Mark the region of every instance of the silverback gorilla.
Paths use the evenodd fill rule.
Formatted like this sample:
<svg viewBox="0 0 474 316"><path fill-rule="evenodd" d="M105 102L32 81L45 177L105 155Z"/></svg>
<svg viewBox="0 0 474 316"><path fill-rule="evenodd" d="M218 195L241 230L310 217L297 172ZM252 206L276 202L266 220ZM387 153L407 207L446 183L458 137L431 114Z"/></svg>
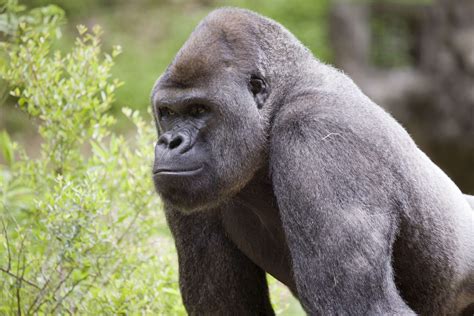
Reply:
<svg viewBox="0 0 474 316"><path fill-rule="evenodd" d="M180 287L186 309L190 315L272 315L265 273L269 273L289 287L309 315L470 315L474 308L474 211L458 188L416 145L404 129L388 114L364 95L349 78L339 71L318 61L294 36L278 23L247 10L227 8L214 11L201 22L153 88L152 103L159 136L155 149L153 176L156 189L164 202L166 217L174 237L179 259Z"/></svg>

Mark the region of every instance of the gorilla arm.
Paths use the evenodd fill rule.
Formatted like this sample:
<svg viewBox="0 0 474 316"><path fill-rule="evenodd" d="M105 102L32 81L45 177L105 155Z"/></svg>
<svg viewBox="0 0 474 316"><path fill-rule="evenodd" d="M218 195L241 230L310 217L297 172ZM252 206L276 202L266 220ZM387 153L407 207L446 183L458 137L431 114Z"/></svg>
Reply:
<svg viewBox="0 0 474 316"><path fill-rule="evenodd" d="M277 116L271 138L271 175L283 225L292 259L294 276L300 301L308 314L345 314L349 311L355 315L409 315L414 314L399 296L394 283L391 262L391 250L397 227L393 209L393 202L383 191L382 181L391 181L386 175L365 158L367 149L355 135L340 122L331 123L327 120L317 118L311 105L303 102L284 105L288 112ZM325 117L338 117L332 114Z"/></svg>
<svg viewBox="0 0 474 316"><path fill-rule="evenodd" d="M167 220L174 236L179 260L179 267L180 287L184 304L189 315L274 315L270 302L264 270L259 268L240 252L226 237L221 224L221 220L217 211L209 211L187 215L176 211L166 210Z"/></svg>

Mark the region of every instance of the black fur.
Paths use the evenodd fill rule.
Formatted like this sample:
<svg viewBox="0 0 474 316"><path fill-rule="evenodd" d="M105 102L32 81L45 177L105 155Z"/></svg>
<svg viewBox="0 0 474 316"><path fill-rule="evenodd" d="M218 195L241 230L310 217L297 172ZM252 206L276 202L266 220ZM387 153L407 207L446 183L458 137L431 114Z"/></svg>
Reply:
<svg viewBox="0 0 474 316"><path fill-rule="evenodd" d="M310 315L456 315L467 312L474 301L474 213L463 195L452 181L419 150L405 130L388 114L366 97L346 75L318 61L297 39L278 23L248 11L239 9L220 9L212 13L200 23L153 89L152 102L160 137L155 150L154 180L157 191L164 201L169 225L175 238L180 267L180 283L184 304L190 314L219 315L273 315L264 273L270 273L287 285Z"/></svg>

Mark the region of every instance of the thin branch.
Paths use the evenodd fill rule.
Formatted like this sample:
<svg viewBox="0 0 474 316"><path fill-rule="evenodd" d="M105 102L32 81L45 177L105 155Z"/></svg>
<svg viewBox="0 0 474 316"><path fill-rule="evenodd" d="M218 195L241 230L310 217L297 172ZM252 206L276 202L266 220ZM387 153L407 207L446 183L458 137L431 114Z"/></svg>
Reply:
<svg viewBox="0 0 474 316"><path fill-rule="evenodd" d="M82 295L78 297L77 301L80 302L82 301L82 299L86 293L88 293L91 288L92 288L93 284L95 284L96 280L99 278L99 274L97 274L93 276L92 280L90 280L89 284L86 286L82 292L83 293Z"/></svg>
<svg viewBox="0 0 474 316"><path fill-rule="evenodd" d="M117 240L117 245L118 245L123 241L124 237L128 234L130 230L134 225L135 223L142 211L142 209L138 211L134 214L134 216L126 228L122 233Z"/></svg>
<svg viewBox="0 0 474 316"><path fill-rule="evenodd" d="M56 310L61 304L74 290L77 285L89 277L89 275L86 276L74 282L70 289L60 298L58 299L56 304L53 309L52 308L51 314L54 314Z"/></svg>
<svg viewBox="0 0 474 316"><path fill-rule="evenodd" d="M21 278L20 281L18 282L22 282L21 280L24 280L24 278L26 270L26 257L24 253L22 255L22 266L21 270L22 270L21 274ZM19 316L21 315L21 311L20 298L19 294L20 294L21 287L19 287L18 293L19 311Z"/></svg>
<svg viewBox="0 0 474 316"><path fill-rule="evenodd" d="M28 309L27 313L28 315L33 314L37 312L37 309L35 309L31 314L30 312L34 307L43 297L45 293L46 289L51 281L53 276L53 272L51 272L51 273L46 281L40 289L39 293L37 295ZM56 263L55 267L53 270L54 272L60 263L60 261L59 259Z"/></svg>
<svg viewBox="0 0 474 316"><path fill-rule="evenodd" d="M18 285L17 283L16 293L17 303L17 315L20 316L22 315L21 310L21 297L20 292L21 282L20 280Z"/></svg>
<svg viewBox="0 0 474 316"><path fill-rule="evenodd" d="M76 269L72 268L68 271L68 272L61 280L57 285L53 291L52 296L55 297L56 295L56 294L62 286L69 278L74 270Z"/></svg>
<svg viewBox="0 0 474 316"><path fill-rule="evenodd" d="M10 271L11 267L11 251L9 239L4 220L2 218L2 224L4 233L6 240L7 250L8 254L8 258L7 271Z"/></svg>
<svg viewBox="0 0 474 316"><path fill-rule="evenodd" d="M24 265L23 268L20 278L17 279L16 289L17 307L17 315L20 316L22 315L21 304L21 294L20 292L22 284L22 279L24 276ZM20 245L19 252L18 250L17 265L17 270L16 275L20 275L21 258L24 246L24 238L22 238Z"/></svg>
<svg viewBox="0 0 474 316"><path fill-rule="evenodd" d="M40 307L45 303L39 301L42 299L46 292L47 288L51 282L53 278L54 274L63 262L64 260L65 253L66 249L63 249L59 257L59 258L56 262L53 269L52 269L48 278L41 288L39 293L38 294L35 298L33 302L28 309L27 314L34 314L38 312ZM77 236L78 232L77 231L69 241L73 241ZM46 257L42 265L43 266L47 263L47 258ZM35 307L34 306L39 303L39 305Z"/></svg>
<svg viewBox="0 0 474 316"><path fill-rule="evenodd" d="M16 279L17 281L20 280L25 283L39 290L40 288L38 285L19 276L11 272L10 271L0 267L0 271L3 272Z"/></svg>
<svg viewBox="0 0 474 316"><path fill-rule="evenodd" d="M28 314L30 314L30 311L33 309L32 314L36 314L39 310L41 306L45 303L45 301L41 302L40 301L43 297L45 293L47 287L51 281L53 277L54 272L60 267L64 260L65 248L60 257L50 275L50 276L42 288L40 292L28 310ZM72 268L65 277L60 280L58 284L53 291L53 298L55 294L64 283L68 279L72 272L73 272L74 268ZM74 241L77 237L80 231L79 228L69 240L70 242ZM93 247L88 249L83 253L87 253ZM35 304L38 304L34 309L33 308Z"/></svg>

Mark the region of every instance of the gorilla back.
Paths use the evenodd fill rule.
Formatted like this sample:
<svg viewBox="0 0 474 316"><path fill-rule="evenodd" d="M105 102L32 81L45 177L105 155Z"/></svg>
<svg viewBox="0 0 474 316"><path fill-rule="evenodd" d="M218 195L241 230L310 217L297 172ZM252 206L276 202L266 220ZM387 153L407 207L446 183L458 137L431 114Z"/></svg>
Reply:
<svg viewBox="0 0 474 316"><path fill-rule="evenodd" d="M364 95L350 79L339 71L318 61L294 36L278 23L246 10L228 8L214 11L200 23L153 88L152 103L159 136L155 149L153 176L155 186L165 205L165 213L175 240L179 260L180 288L187 311L191 314L233 314L238 315L273 314L264 272L272 274L290 288L309 315L456 315L472 311L474 303L474 212L458 188L415 144L403 128L388 114Z"/></svg>

